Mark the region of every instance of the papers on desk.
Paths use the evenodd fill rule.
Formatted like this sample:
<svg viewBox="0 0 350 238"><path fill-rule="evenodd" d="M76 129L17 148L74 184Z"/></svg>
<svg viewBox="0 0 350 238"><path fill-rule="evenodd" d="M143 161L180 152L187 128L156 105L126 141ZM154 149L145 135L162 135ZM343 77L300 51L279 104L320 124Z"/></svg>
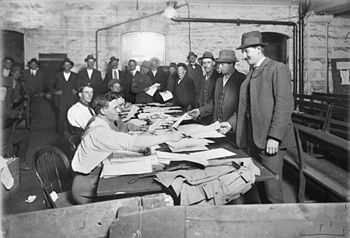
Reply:
<svg viewBox="0 0 350 238"><path fill-rule="evenodd" d="M133 104L129 112L128 113L126 118L122 119L123 122L129 121L138 111L139 109L140 108L134 105Z"/></svg>
<svg viewBox="0 0 350 238"><path fill-rule="evenodd" d="M190 136L194 138L219 138L224 137L226 136L222 134L217 131L220 127L219 122L216 122L207 126L202 125L198 124L192 124L182 125L178 127L178 131L186 135Z"/></svg>
<svg viewBox="0 0 350 238"><path fill-rule="evenodd" d="M219 149L214 149L206 151L196 152L187 154L173 153L157 151L158 161L165 164L169 164L171 160L172 161L188 161L200 164L204 166L210 165L209 164L209 160L214 159L224 158L236 155L236 154L232 152L222 148L217 148Z"/></svg>
<svg viewBox="0 0 350 238"><path fill-rule="evenodd" d="M153 83L155 84L151 85L146 93L151 96L153 97L153 96L157 90L160 85L159 83Z"/></svg>
<svg viewBox="0 0 350 238"><path fill-rule="evenodd" d="M165 102L173 98L173 96L172 92L167 90L168 91L162 92L159 93L164 101Z"/></svg>
<svg viewBox="0 0 350 238"><path fill-rule="evenodd" d="M192 118L188 113L184 113L181 117L179 117L175 123L174 123L172 127L176 129L178 128L182 121L187 120L193 119Z"/></svg>
<svg viewBox="0 0 350 238"><path fill-rule="evenodd" d="M206 146L210 143L214 143L213 141L205 139L189 138L184 138L177 142L166 142L172 152L180 152L199 151L208 150L208 148Z"/></svg>
<svg viewBox="0 0 350 238"><path fill-rule="evenodd" d="M152 164L155 164L159 161L156 155L145 156L137 152L133 152L123 151L124 152L113 153L110 158L104 161L104 165L101 173L101 177L107 177L124 175L131 174L141 174L148 173L152 172Z"/></svg>

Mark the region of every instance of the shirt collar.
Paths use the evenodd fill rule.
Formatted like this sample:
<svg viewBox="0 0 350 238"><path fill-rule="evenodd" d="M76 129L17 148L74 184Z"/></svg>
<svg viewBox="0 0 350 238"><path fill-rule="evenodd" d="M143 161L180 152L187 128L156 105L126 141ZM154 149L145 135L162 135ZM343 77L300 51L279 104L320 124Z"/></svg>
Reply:
<svg viewBox="0 0 350 238"><path fill-rule="evenodd" d="M258 61L254 66L254 68L258 68L266 58L267 57L264 57Z"/></svg>

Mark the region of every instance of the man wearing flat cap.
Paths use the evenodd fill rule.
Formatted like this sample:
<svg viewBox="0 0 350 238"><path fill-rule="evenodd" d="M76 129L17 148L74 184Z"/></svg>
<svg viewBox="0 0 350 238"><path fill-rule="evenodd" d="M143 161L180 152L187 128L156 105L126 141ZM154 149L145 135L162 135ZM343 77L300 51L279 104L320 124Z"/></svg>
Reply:
<svg viewBox="0 0 350 238"><path fill-rule="evenodd" d="M55 76L52 80L51 85L48 87L51 93L57 96L57 131L61 136L66 132L68 128L67 111L72 105L78 101L78 94L77 96L78 87L77 74L71 71L74 64L69 58L65 58L62 64L63 70L55 75Z"/></svg>
<svg viewBox="0 0 350 238"><path fill-rule="evenodd" d="M132 83L131 92L135 94L135 103L145 104L148 103L153 102L153 97L149 95L146 93L149 89L149 87L153 84L151 79L148 74L151 69L151 63L148 61L144 60L141 65L140 69L140 73L135 75L132 80Z"/></svg>
<svg viewBox="0 0 350 238"><path fill-rule="evenodd" d="M37 59L36 58L32 58L28 63L28 65L29 69L24 70L23 77L23 85L25 93L30 97L36 96L40 96L39 97L43 95L44 79L44 74L39 68L39 63Z"/></svg>
<svg viewBox="0 0 350 238"><path fill-rule="evenodd" d="M245 80L245 75L239 72L235 68L235 63L237 60L234 50L223 50L219 52L219 57L216 61L220 66L223 76L218 78L216 82L214 93L213 110L213 122L218 121L220 122L220 132L223 134L227 134L228 138L234 137L236 126L239 92L241 84Z"/></svg>
<svg viewBox="0 0 350 238"><path fill-rule="evenodd" d="M94 56L89 54L85 60L87 64L87 68L83 70L78 73L78 82L79 88L83 86L89 85L93 88L94 92L94 97L103 93L104 93L105 89L105 85L103 81L101 76L101 72L95 69L94 68L94 67L96 60Z"/></svg>
<svg viewBox="0 0 350 238"><path fill-rule="evenodd" d="M197 55L193 52L189 52L188 56L187 57L188 63L187 68L187 72L190 78L192 78L194 83L195 89L194 87L195 93L195 103L196 105L200 94L200 93L202 86L204 80L202 67L197 62L196 64Z"/></svg>
<svg viewBox="0 0 350 238"><path fill-rule="evenodd" d="M210 124L212 121L212 113L213 107L214 93L216 82L219 76L220 76L218 72L214 69L215 63L215 59L212 53L206 50L201 58L200 58L202 62L205 72L204 82L203 82L197 103L198 103L199 108L193 109L189 114L194 118L199 118L202 123L206 124Z"/></svg>
<svg viewBox="0 0 350 238"><path fill-rule="evenodd" d="M285 64L272 60L264 55L264 48L267 44L262 41L262 34L258 31L253 31L243 34L242 39L242 45L237 48L242 50L245 59L251 67L247 76L241 87L239 101L239 108L237 121L236 140L237 144L242 147L248 147L249 152L252 157L260 160L263 165L279 176L278 180L267 181L263 183L266 196L266 202L271 203L284 203L282 184L282 178L283 160L287 147L294 146L295 142L291 116L293 109L293 99L291 85L291 76L290 71Z"/></svg>
<svg viewBox="0 0 350 238"><path fill-rule="evenodd" d="M105 89L106 92L110 90L110 87L108 87L108 83L112 80L119 80L122 86L126 84L126 77L123 72L118 69L119 64L119 60L120 59L113 56L109 58L111 59L110 60L108 64L109 67L104 79Z"/></svg>

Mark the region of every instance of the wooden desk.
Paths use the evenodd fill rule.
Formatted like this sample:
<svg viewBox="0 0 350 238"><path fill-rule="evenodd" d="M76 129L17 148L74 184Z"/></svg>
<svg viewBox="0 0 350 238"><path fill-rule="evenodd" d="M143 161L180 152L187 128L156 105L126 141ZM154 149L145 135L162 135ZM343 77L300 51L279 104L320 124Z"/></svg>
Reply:
<svg viewBox="0 0 350 238"><path fill-rule="evenodd" d="M149 176L142 175L142 177L135 182L131 183L132 180L138 178L140 175L129 175L119 176L107 178L100 178L97 189L97 197L100 199L117 198L134 196L138 196L146 194L159 193L169 193L168 189L162 186L161 184L154 180L152 174L148 174ZM249 157L246 153L241 150L236 148L225 138L221 138L217 139L214 139L215 143L208 146L210 149L219 148L224 148L228 150L232 151L237 154L237 158ZM259 182L271 180L278 179L277 176L257 161L254 160L255 165L260 169L260 176L256 176L256 182Z"/></svg>

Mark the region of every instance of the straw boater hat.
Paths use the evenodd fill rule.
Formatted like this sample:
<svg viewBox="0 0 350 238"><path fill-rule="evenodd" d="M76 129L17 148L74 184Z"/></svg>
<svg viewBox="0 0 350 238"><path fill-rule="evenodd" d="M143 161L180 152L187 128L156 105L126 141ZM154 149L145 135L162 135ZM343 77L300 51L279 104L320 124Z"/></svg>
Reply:
<svg viewBox="0 0 350 238"><path fill-rule="evenodd" d="M208 51L206 51L202 54L204 55L200 58L198 59L201 60L202 60L206 58L209 58L215 61L214 55L210 52Z"/></svg>
<svg viewBox="0 0 350 238"><path fill-rule="evenodd" d="M235 55L235 51L233 50L221 50L219 53L219 58L216 59L216 62L221 63L229 63L236 62L238 61Z"/></svg>
<svg viewBox="0 0 350 238"><path fill-rule="evenodd" d="M92 55L88 55L85 59L84 61L87 62L89 60L97 61L96 60L96 58Z"/></svg>
<svg viewBox="0 0 350 238"><path fill-rule="evenodd" d="M262 41L262 34L258 31L253 31L245 33L242 36L241 42L241 46L238 47L237 50L240 49L244 49L248 47L255 46L266 46L269 44Z"/></svg>
<svg viewBox="0 0 350 238"><path fill-rule="evenodd" d="M69 59L70 58L65 58L62 63L63 66L66 62L67 62L71 64L71 68L72 67L74 66L74 62Z"/></svg>

